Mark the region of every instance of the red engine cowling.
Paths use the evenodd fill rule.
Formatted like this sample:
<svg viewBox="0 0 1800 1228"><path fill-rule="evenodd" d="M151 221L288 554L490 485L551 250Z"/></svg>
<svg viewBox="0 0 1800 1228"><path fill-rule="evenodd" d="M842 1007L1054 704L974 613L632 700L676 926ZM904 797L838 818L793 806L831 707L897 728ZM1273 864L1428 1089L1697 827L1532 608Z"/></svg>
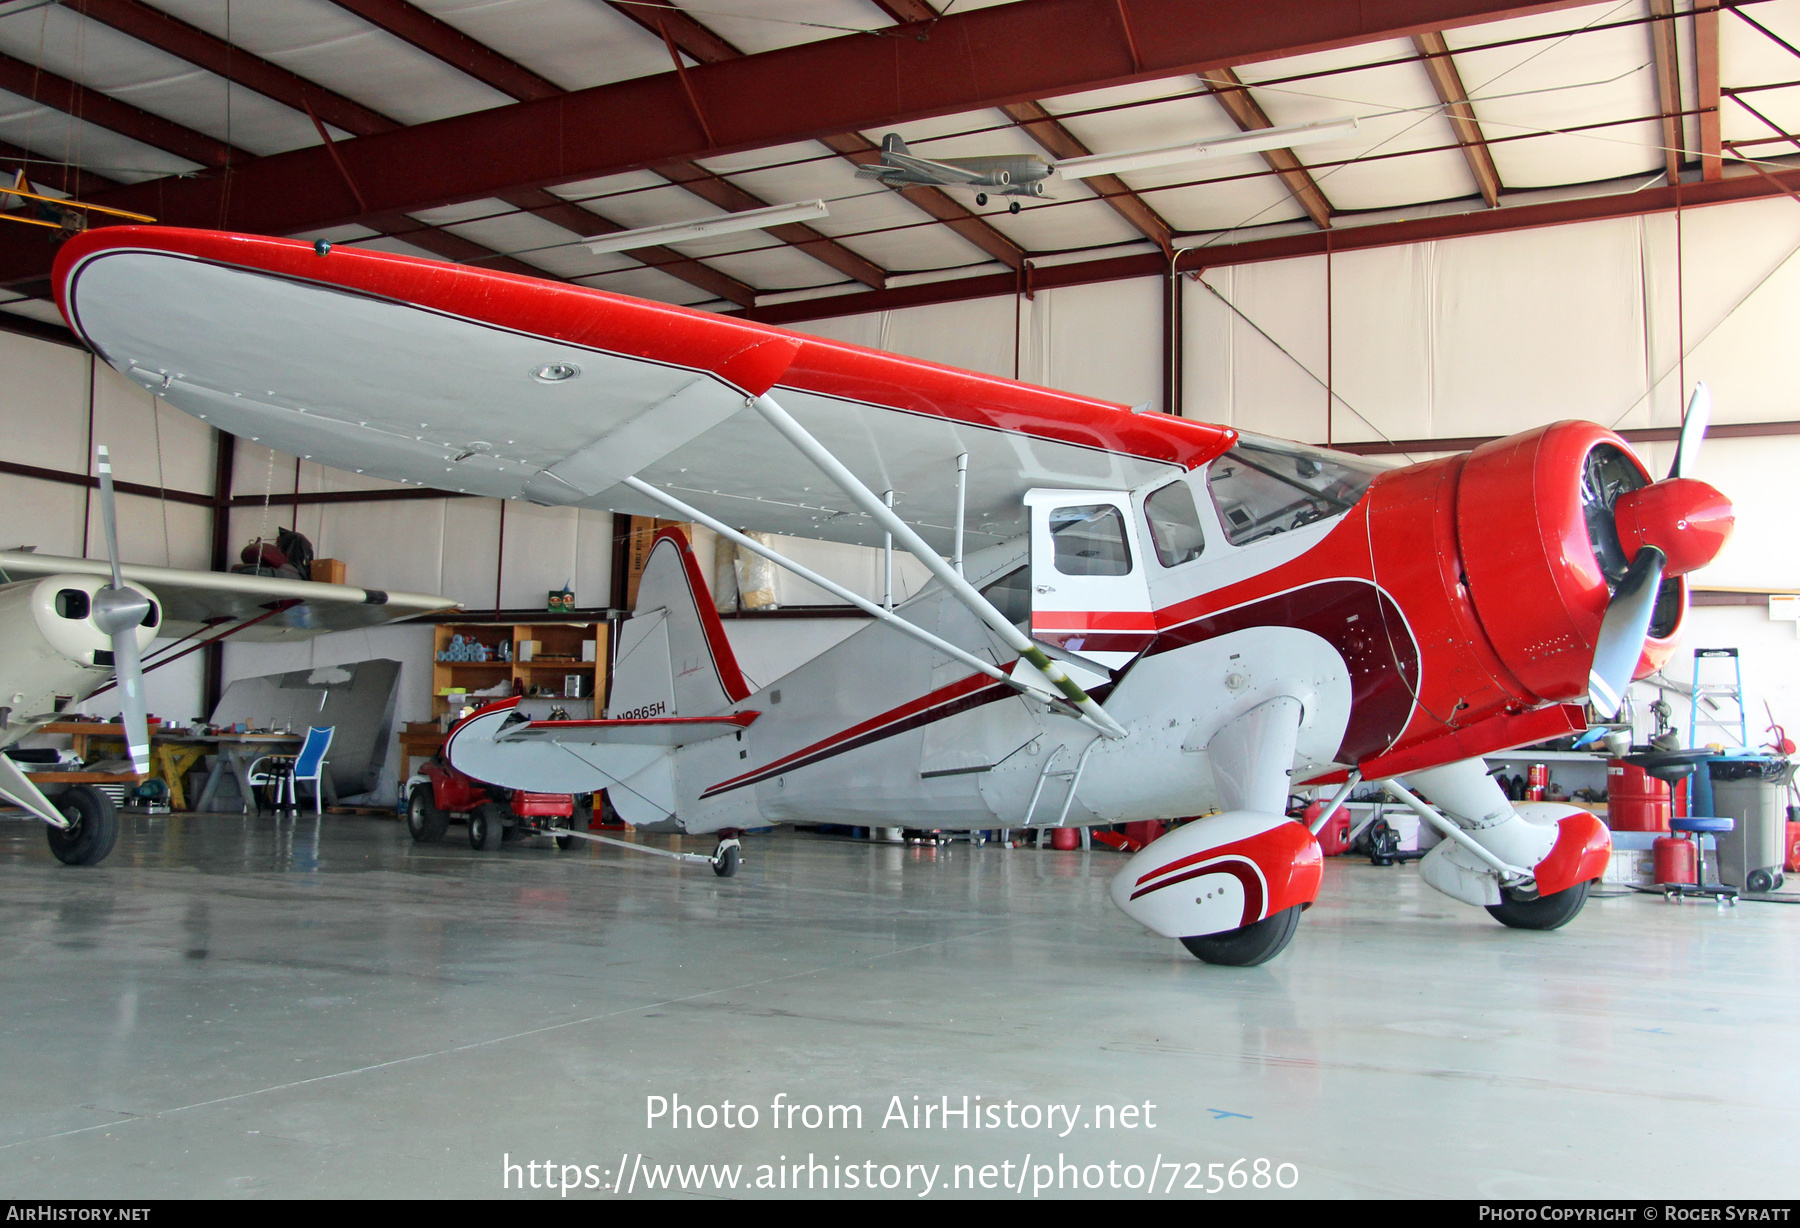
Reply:
<svg viewBox="0 0 1800 1228"><path fill-rule="evenodd" d="M1566 421L1491 442L1473 450L1463 468L1457 499L1457 538L1476 615L1505 668L1540 702L1576 700L1586 695L1594 650L1614 585L1643 544L1657 544L1672 560L1636 675L1643 678L1667 660L1679 636L1688 599L1683 573L1712 560L1731 531L1730 504L1713 488L1690 478L1657 483L1623 438L1593 423Z"/></svg>

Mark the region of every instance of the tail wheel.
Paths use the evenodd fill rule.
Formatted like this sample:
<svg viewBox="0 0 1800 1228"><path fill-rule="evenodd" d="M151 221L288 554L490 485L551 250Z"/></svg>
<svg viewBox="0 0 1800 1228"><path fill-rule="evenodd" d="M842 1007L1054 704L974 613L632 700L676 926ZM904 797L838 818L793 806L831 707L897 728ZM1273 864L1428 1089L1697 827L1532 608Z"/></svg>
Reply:
<svg viewBox="0 0 1800 1228"><path fill-rule="evenodd" d="M118 835L118 822L116 808L108 796L89 786L77 786L69 789L55 799L55 804L69 824L65 829L47 828L49 847L58 860L69 865L93 865L103 860L113 849Z"/></svg>
<svg viewBox="0 0 1800 1228"><path fill-rule="evenodd" d="M575 837L568 835L559 834L554 837L557 848L564 851L568 850L575 842ZM555 823L555 827L566 829L571 826L572 820L560 820Z"/></svg>
<svg viewBox="0 0 1800 1228"><path fill-rule="evenodd" d="M1247 967L1261 964L1271 959L1285 949L1295 934L1302 909L1302 905L1294 905L1250 925L1216 934L1181 938L1181 942L1195 957L1206 963L1227 966Z"/></svg>
<svg viewBox="0 0 1800 1228"><path fill-rule="evenodd" d="M425 784L414 787L409 797L407 813L407 824L409 833L416 842L423 843L440 841L448 828L450 815L435 806L431 785Z"/></svg>
<svg viewBox="0 0 1800 1228"><path fill-rule="evenodd" d="M496 803L488 802L480 805L468 815L468 835L470 847L478 851L495 851L500 848L504 838L504 818L500 807Z"/></svg>
<svg viewBox="0 0 1800 1228"><path fill-rule="evenodd" d="M1513 928L1536 930L1553 930L1567 924L1580 912L1586 901L1591 883L1582 882L1560 892L1530 900L1507 900L1501 904L1487 906L1487 911L1503 924Z"/></svg>

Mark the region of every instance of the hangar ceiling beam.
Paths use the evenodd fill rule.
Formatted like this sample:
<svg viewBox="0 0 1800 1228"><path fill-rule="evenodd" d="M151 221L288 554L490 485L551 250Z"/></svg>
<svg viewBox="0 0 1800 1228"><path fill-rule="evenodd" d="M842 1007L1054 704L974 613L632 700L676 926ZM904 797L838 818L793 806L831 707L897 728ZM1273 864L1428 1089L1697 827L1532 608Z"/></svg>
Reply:
<svg viewBox="0 0 1800 1228"><path fill-rule="evenodd" d="M1655 20L1647 28L1652 50L1656 89L1661 119L1661 140L1664 150L1666 181L1671 184L1678 182L1685 145L1673 0L1649 0L1649 9Z"/></svg>
<svg viewBox="0 0 1800 1228"><path fill-rule="evenodd" d="M866 128L1131 82L1206 72L1222 67L1577 6L1585 0L1390 0L1374 7L1361 0L1275 0L1249 7L1236 0L1020 0L940 17L927 40L853 34L689 68L688 83L713 115L713 139L694 121L678 74L671 72L484 110L337 144L370 206L361 208L333 169L330 152L313 147L260 158L235 170L228 193L219 176L170 177L106 192L101 203L151 212L170 224L232 227L267 233L292 233L348 221L369 210L414 209L487 197L510 188L551 184ZM0 284L44 271L45 253L14 238L0 245ZM1128 12L1135 38L1125 39L1120 12Z"/></svg>
<svg viewBox="0 0 1800 1228"><path fill-rule="evenodd" d="M1319 229L1330 229L1332 208L1304 165L1289 148L1263 150L1261 156L1270 168L1275 171L1291 195ZM1242 131L1246 132L1270 128L1275 126L1230 67L1212 69L1203 76L1204 85Z"/></svg>
<svg viewBox="0 0 1800 1228"><path fill-rule="evenodd" d="M1695 62L1701 171L1703 181L1719 181L1722 177L1722 151L1718 0L1694 0Z"/></svg>
<svg viewBox="0 0 1800 1228"><path fill-rule="evenodd" d="M743 56L742 51L679 8L669 0L608 0L609 6L660 40L666 35L681 50L698 63L711 63Z"/></svg>
<svg viewBox="0 0 1800 1228"><path fill-rule="evenodd" d="M554 98L567 92L554 83L480 43L405 0L333 0L340 5L501 92L523 102ZM838 271L877 289L885 284L885 272L809 225L797 223L769 229L769 233ZM685 189L732 213L766 207L771 203L724 182L693 162L676 161L651 168ZM654 258L643 261L737 303L745 284L725 275L705 278L707 285L686 275L707 267L666 247L657 247ZM743 54L670 5L659 5L655 15L634 11L652 7L640 0L636 4L614 6L659 37L658 20L680 25L684 38L694 40L696 30L733 57ZM564 202L552 195L536 213L553 221L546 209Z"/></svg>
<svg viewBox="0 0 1800 1228"><path fill-rule="evenodd" d="M333 0L333 3L394 36L516 99L546 98L562 92L558 86L406 0Z"/></svg>
<svg viewBox="0 0 1800 1228"><path fill-rule="evenodd" d="M1092 175L1084 181L1104 202L1147 238L1157 243L1166 252L1172 251L1172 231L1168 224L1117 175ZM1094 153L1036 101L1003 104L1001 109L1054 158L1060 160L1087 156Z"/></svg>
<svg viewBox="0 0 1800 1228"><path fill-rule="evenodd" d="M403 126L391 118L136 0L63 0L81 14L280 103L359 137L393 130ZM561 91L550 82L536 78L499 56L483 57L484 48L439 20L405 5L353 4L345 6L386 20L375 23L415 44L427 39L432 53L459 67L478 67L513 86L535 79L545 97ZM427 226L396 210L358 220L389 235L446 258L533 276L552 277L548 272L450 232ZM643 263L656 266L742 307L753 302L753 290L665 248L633 255ZM546 194L548 200L591 217L604 228L622 229ZM111 184L92 176L82 191L91 193ZM583 236L605 231L574 230Z"/></svg>
<svg viewBox="0 0 1800 1228"><path fill-rule="evenodd" d="M685 55L703 64L743 58L744 52L666 0L607 0L612 7L660 38L665 33ZM939 221L984 252L1016 269L1023 267L1024 250L940 188L916 185L899 191L912 205ZM858 132L848 131L819 137L820 142L855 164L879 163L879 147ZM914 6L930 10L921 0L913 0ZM668 176L661 165L654 169Z"/></svg>
<svg viewBox="0 0 1800 1228"><path fill-rule="evenodd" d="M1446 41L1440 31L1414 35L1414 43L1423 58L1422 62L1484 200L1490 208L1498 207L1502 188L1497 170ZM1671 3L1673 0L1652 0L1652 3Z"/></svg>
<svg viewBox="0 0 1800 1228"><path fill-rule="evenodd" d="M721 271L665 246L652 246L621 253L742 307L754 305L756 292L753 288ZM620 232L626 228L547 191L537 188L521 188L501 193L498 198L518 209L532 213L585 238Z"/></svg>
<svg viewBox="0 0 1800 1228"><path fill-rule="evenodd" d="M207 167L220 168L230 163L246 163L254 158L253 154L35 66L0 53L0 88L136 141Z"/></svg>
<svg viewBox="0 0 1800 1228"><path fill-rule="evenodd" d="M400 123L360 103L317 85L292 72L137 0L62 0L67 7L145 43L299 111L308 111L321 121L360 137L401 127Z"/></svg>

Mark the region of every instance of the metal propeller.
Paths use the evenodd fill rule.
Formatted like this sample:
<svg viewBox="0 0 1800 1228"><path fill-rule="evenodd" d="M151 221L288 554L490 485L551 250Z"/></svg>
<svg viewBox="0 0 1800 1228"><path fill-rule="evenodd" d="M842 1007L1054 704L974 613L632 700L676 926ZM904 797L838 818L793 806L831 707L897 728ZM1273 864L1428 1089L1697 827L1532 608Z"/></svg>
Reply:
<svg viewBox="0 0 1800 1228"><path fill-rule="evenodd" d="M1639 549L1613 593L1602 622L1589 679L1588 700L1604 718L1616 716L1641 657L1661 589L1667 558L1662 550L1646 544ZM1684 414L1676 455L1668 479L1684 478L1694 468L1711 416L1711 397L1705 383L1697 383Z"/></svg>
<svg viewBox="0 0 1800 1228"><path fill-rule="evenodd" d="M150 745L146 705L137 631L153 607L149 597L123 583L118 547L113 482L108 448L99 446L97 460L102 517L113 582L95 593L92 618L95 625L111 638L115 675L121 698L121 722L135 774L142 776L149 772Z"/></svg>
<svg viewBox="0 0 1800 1228"><path fill-rule="evenodd" d="M1670 479L1690 476L1709 425L1712 412L1712 403L1709 390L1704 382L1697 382L1684 415L1676 453L1669 475Z"/></svg>

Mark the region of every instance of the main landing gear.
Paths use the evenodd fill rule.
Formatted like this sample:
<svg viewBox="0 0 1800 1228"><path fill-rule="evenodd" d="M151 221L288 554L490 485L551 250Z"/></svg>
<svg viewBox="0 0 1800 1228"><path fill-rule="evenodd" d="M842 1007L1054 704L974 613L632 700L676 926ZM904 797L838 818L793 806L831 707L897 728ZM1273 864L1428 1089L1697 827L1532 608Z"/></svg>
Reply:
<svg viewBox="0 0 1800 1228"><path fill-rule="evenodd" d="M118 820L115 806L107 795L90 786L72 786L51 800L68 825L62 828L48 827L47 833L50 849L58 860L69 865L93 865L103 860L113 850L118 834Z"/></svg>
<svg viewBox="0 0 1800 1228"><path fill-rule="evenodd" d="M1186 937L1180 940L1188 951L1203 962L1225 966L1248 967L1264 963L1282 952L1296 933L1303 905L1293 905L1273 915L1244 927L1216 934Z"/></svg>

